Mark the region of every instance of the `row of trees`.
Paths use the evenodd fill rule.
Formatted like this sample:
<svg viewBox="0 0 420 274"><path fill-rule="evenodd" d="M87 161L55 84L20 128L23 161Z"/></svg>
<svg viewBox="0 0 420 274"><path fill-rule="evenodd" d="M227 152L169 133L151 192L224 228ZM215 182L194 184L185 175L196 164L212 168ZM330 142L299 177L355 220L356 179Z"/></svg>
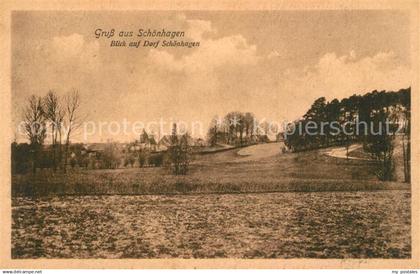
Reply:
<svg viewBox="0 0 420 274"><path fill-rule="evenodd" d="M393 178L393 162L394 140L397 132L401 134L403 147L405 180L409 182L410 176L410 122L411 104L410 99L411 87L394 92L373 91L364 95L354 95L340 101L336 99L329 102L323 97L316 100L302 118L290 124L285 132L285 144L293 151L299 151L335 145L346 145L347 149L352 142L362 142L365 150L371 153L372 157L380 161L381 165L378 175L380 179L389 180Z"/></svg>
<svg viewBox="0 0 420 274"><path fill-rule="evenodd" d="M247 112L244 113L236 111L227 113L223 118L217 116L213 118L210 124L207 136L209 144L213 146L219 143L241 146L247 144L259 142L263 139L262 136L266 136L270 129L270 125L267 121L260 122L256 119L253 113Z"/></svg>
<svg viewBox="0 0 420 274"><path fill-rule="evenodd" d="M147 146L145 140L150 140L145 131L141 136L140 141L136 141L125 145L123 147L119 146L115 143L111 142L104 144L103 148L100 152L96 152L91 158L84 151L83 145L79 144L72 145L71 150L73 155L70 160L71 167L77 166L86 168L90 164L100 164L96 168L114 169L123 166L129 166L133 167L137 163L140 168L147 166L152 166L157 167L164 166L170 169L173 174L178 175L185 175L188 171L191 159L192 149L190 144L192 139L188 133L181 135L177 134L177 127L174 123L167 151L155 151L152 146Z"/></svg>
<svg viewBox="0 0 420 274"><path fill-rule="evenodd" d="M46 139L49 135L51 139L51 144L50 149L52 156L52 166L54 171L61 168L65 173L68 165L70 141L73 134L81 124L81 118L79 114L80 104L80 97L77 90L72 90L64 96L60 97L53 91L49 91L46 96L42 97L33 95L29 98L23 113L23 124L25 132L29 142L29 155L25 156L31 159L32 171L35 174L37 167L41 166L41 153L43 150ZM19 157L23 157L21 154Z"/></svg>

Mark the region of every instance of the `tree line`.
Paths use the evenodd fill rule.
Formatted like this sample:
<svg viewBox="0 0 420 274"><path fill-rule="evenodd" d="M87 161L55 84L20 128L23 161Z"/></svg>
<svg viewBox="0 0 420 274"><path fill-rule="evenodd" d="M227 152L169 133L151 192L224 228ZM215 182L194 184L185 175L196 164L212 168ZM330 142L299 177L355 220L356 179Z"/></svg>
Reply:
<svg viewBox="0 0 420 274"><path fill-rule="evenodd" d="M377 134L385 124L389 125L391 132L395 132L399 127L402 138L404 165L404 174L407 182L410 178L410 124L411 110L410 96L411 88L395 91L373 91L364 95L355 95L339 100L335 99L328 101L323 97L316 99L307 112L299 119L289 124L285 130L285 144L291 151L300 151L344 144L348 148L353 142L362 142L364 147L381 165L377 176L383 180L390 180L393 176L393 158L395 134ZM80 97L77 90L73 90L60 98L55 91L50 91L43 97L32 95L27 101L23 114L23 121L25 133L29 142L28 144L12 143L12 170L18 173L30 168L34 174L38 168L47 166L55 171L60 170L66 172L68 164L88 167L88 156L80 154L83 144L78 145L79 152L70 141L75 131L80 127L82 120L80 113ZM191 137L187 134L180 136L174 123L168 150L164 153L151 153L147 149L137 150L130 150L130 145L136 146L136 143L130 144L126 149L124 158L117 156L119 148L109 143L101 154L102 168L116 168L122 158L125 166L133 165L137 160L142 168L146 163L154 166L169 165L175 175L186 174L191 160ZM220 144L227 144L235 146L241 146L269 141L267 135L268 131L277 132L277 128L265 121L258 121L253 113L234 111L228 113L223 117L214 117L210 124L207 135L208 145L213 146ZM310 125L319 131L313 134L305 130L298 130ZM47 158L44 151L46 138L51 138ZM73 158L68 155L74 150L77 157ZM147 133L143 132L142 139L148 139Z"/></svg>
<svg viewBox="0 0 420 274"><path fill-rule="evenodd" d="M30 163L33 174L35 173L38 167L42 166L46 158L42 153L45 142L47 137L51 138L51 148L49 152L51 154L48 158L54 171L60 169L66 172L68 163L70 145L70 141L74 133L79 127L82 121L79 111L81 103L78 90L73 89L62 97L58 96L56 92L50 90L44 97L32 95L28 99L26 105L23 111L23 130L30 144L22 144L12 143L12 169L19 172L27 168L27 158L30 158Z"/></svg>
<svg viewBox="0 0 420 274"><path fill-rule="evenodd" d="M270 124L266 121L258 121L253 113L249 112L244 112L234 111L228 113L223 117L216 116L211 120L207 136L208 143L212 146L219 144L227 144L237 146L241 146L261 142L269 142L267 135L270 129Z"/></svg>
<svg viewBox="0 0 420 274"><path fill-rule="evenodd" d="M286 146L293 151L301 151L338 145L345 145L347 150L351 143L359 142L363 143L363 147L374 158L380 162L380 167L378 171L378 177L383 180L391 180L393 176L393 156L396 133L400 133L403 147L404 169L405 181L410 181L410 151L411 87L397 91L373 91L364 95L354 95L341 100L334 99L328 102L322 97L316 99L307 112L299 119L288 125L284 133Z"/></svg>

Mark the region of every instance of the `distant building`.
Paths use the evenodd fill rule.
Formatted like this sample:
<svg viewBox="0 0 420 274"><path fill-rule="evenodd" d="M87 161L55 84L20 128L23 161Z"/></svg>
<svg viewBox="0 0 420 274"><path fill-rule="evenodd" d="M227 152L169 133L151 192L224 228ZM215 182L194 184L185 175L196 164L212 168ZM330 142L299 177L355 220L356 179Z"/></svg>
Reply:
<svg viewBox="0 0 420 274"><path fill-rule="evenodd" d="M90 143L92 144L88 144L84 145L84 149L85 153L87 153L89 157L93 157L97 156L101 154L105 151L106 145L106 143Z"/></svg>
<svg viewBox="0 0 420 274"><path fill-rule="evenodd" d="M147 149L152 151L156 151L157 149L157 143L153 135L150 135L144 130L142 134L140 135L140 139L138 145L139 145L141 149Z"/></svg>
<svg viewBox="0 0 420 274"><path fill-rule="evenodd" d="M157 145L158 145L159 150L165 150L169 147L170 147L172 142L171 141L172 136L170 135L164 135L159 141Z"/></svg>

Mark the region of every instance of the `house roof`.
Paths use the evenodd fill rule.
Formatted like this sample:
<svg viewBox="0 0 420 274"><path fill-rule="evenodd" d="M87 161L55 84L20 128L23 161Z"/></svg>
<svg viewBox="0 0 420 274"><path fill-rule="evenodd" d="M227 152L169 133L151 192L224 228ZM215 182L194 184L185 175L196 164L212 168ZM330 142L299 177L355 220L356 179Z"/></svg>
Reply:
<svg viewBox="0 0 420 274"><path fill-rule="evenodd" d="M157 143L154 137L155 136L153 136L149 137L148 141L149 139L149 144L154 145L158 144Z"/></svg>
<svg viewBox="0 0 420 274"><path fill-rule="evenodd" d="M86 146L86 150L93 151L91 152L100 151L104 151L106 146L106 144L104 143L91 143L93 144L89 144Z"/></svg>
<svg viewBox="0 0 420 274"><path fill-rule="evenodd" d="M140 140L138 141L142 144L147 144L156 145L157 143L153 135L148 135L146 131L142 131L144 132L140 135Z"/></svg>
<svg viewBox="0 0 420 274"><path fill-rule="evenodd" d="M169 146L171 145L171 135L165 135L159 140L158 145Z"/></svg>

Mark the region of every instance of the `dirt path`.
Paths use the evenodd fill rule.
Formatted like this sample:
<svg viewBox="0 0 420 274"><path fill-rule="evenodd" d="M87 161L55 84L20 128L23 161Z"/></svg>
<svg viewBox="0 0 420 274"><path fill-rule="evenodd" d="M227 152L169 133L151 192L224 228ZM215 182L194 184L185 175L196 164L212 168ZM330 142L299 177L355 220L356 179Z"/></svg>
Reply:
<svg viewBox="0 0 420 274"><path fill-rule="evenodd" d="M325 151L324 154L325 154L332 157L348 159L362 160L366 160L366 159L355 157L350 157L352 156L347 157L347 152L346 147L340 147L336 148L331 148ZM362 145L360 144L352 144L348 149L348 153L349 153L353 151L362 147Z"/></svg>
<svg viewBox="0 0 420 274"><path fill-rule="evenodd" d="M241 162L244 161L253 161L262 159L281 154L281 148L285 145L282 143L269 143L265 144L260 144L247 147L242 149L237 152L238 156L243 156L235 161Z"/></svg>

